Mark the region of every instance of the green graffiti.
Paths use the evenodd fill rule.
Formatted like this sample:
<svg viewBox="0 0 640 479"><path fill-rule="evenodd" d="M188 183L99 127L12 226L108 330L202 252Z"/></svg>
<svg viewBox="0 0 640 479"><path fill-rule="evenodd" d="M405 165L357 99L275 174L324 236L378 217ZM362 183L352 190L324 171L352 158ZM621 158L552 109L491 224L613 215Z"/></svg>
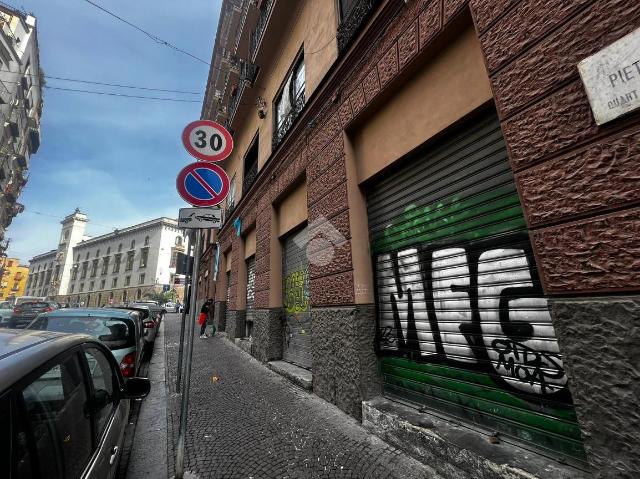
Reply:
<svg viewBox="0 0 640 479"><path fill-rule="evenodd" d="M308 270L299 270L290 273L284 277L283 294L283 301L284 307L287 313L292 314L309 311L308 279Z"/></svg>
<svg viewBox="0 0 640 479"><path fill-rule="evenodd" d="M506 186L462 200L456 196L445 199L433 204L421 207L411 207L406 209L401 219L384 230L381 235L372 238L372 251L379 252L398 249L409 245L427 242L445 242L450 243L474 240L506 232L519 230L527 227L517 193L513 191L513 186Z"/></svg>

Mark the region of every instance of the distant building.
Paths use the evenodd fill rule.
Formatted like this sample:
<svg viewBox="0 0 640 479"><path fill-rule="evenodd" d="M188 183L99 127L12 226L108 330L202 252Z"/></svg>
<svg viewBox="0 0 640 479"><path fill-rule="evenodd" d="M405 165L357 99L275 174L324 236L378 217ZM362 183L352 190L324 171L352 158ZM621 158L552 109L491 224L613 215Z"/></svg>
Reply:
<svg viewBox="0 0 640 479"><path fill-rule="evenodd" d="M31 258L29 269L30 276L27 286L27 295L44 296L71 304L83 303L86 307L142 299L152 293L174 288L176 254L186 250L186 242L174 219L159 218L93 238L84 235L88 216L77 210L61 222L62 227L58 249Z"/></svg>
<svg viewBox="0 0 640 479"><path fill-rule="evenodd" d="M22 212L24 208L17 200L28 178L27 172L31 155L38 151L40 144L40 122L43 104L42 97L43 73L40 69L38 43L35 16L12 9L0 3L0 84L0 117L2 124L0 135L0 241L4 239L6 229L16 215ZM0 253L6 250L8 243L5 241L0 244Z"/></svg>
<svg viewBox="0 0 640 479"><path fill-rule="evenodd" d="M0 270L1 274L0 287L0 301L18 297L24 295L25 288L27 281L28 271L28 267L20 264L19 260L15 258L4 258L0 258Z"/></svg>

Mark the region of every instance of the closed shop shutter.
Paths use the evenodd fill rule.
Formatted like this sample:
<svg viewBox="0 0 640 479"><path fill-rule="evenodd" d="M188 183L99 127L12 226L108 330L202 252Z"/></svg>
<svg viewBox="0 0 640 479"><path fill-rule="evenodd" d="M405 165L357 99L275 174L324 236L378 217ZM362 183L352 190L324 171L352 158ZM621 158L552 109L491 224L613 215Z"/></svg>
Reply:
<svg viewBox="0 0 640 479"><path fill-rule="evenodd" d="M378 330L377 338L385 391L388 396L461 418L469 425L485 431L497 432L511 441L544 449L550 454L585 459L578 427L546 299L543 295L524 218L497 117L493 113L451 133L448 137L407 161L401 168L366 187L371 246L375 271Z"/></svg>
<svg viewBox="0 0 640 479"><path fill-rule="evenodd" d="M308 233L308 226L300 231L285 237L283 248L283 303L285 315L285 322L283 336L283 360L307 369L312 369L311 339L312 333L310 313L308 269L308 259L306 253L306 248Z"/></svg>
<svg viewBox="0 0 640 479"><path fill-rule="evenodd" d="M255 256L251 256L247 261L247 277L246 300L246 331L245 336L251 338L252 334L254 315L254 310L255 276Z"/></svg>

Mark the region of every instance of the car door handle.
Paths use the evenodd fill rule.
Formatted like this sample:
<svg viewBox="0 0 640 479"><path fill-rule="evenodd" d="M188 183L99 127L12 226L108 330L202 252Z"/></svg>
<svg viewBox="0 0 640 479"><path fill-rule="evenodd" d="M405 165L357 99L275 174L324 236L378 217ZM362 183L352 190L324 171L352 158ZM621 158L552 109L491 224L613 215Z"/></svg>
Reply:
<svg viewBox="0 0 640 479"><path fill-rule="evenodd" d="M118 450L119 449L118 446L114 446L111 450L111 455L109 460L109 464L112 465L113 465L115 460L117 456Z"/></svg>

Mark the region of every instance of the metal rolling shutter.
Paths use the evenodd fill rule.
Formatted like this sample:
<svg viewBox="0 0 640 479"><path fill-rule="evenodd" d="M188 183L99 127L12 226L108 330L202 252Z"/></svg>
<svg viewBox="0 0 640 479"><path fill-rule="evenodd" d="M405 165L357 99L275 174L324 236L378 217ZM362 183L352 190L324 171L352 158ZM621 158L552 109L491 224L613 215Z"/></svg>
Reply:
<svg viewBox="0 0 640 479"><path fill-rule="evenodd" d="M285 238L283 250L283 302L285 317L285 323L283 335L283 359L304 368L312 369L311 337L312 333L310 313L308 267L308 259L306 253L306 248L308 233L308 226L304 229Z"/></svg>
<svg viewBox="0 0 640 479"><path fill-rule="evenodd" d="M252 336L252 332L254 316L254 310L255 276L255 256L251 256L247 261L247 277L246 300L246 331L245 336L248 337Z"/></svg>
<svg viewBox="0 0 640 479"><path fill-rule="evenodd" d="M367 199L371 246L375 271L378 330L377 340L386 395L451 415L490 431L495 431L521 444L532 444L553 454L584 460L579 430L546 300L543 295L522 211L497 117L493 114L460 129L367 188Z"/></svg>

